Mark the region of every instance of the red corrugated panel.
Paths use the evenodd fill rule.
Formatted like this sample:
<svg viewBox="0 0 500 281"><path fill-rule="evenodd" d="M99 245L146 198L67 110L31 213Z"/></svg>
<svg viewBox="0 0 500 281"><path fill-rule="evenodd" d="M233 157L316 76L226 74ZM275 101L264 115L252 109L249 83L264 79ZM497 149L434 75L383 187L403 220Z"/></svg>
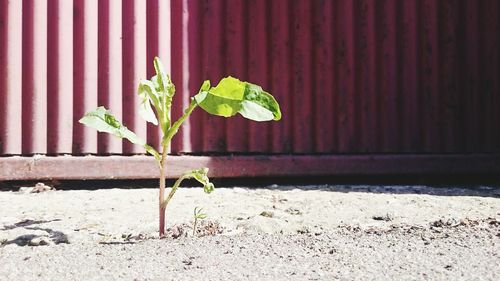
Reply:
<svg viewBox="0 0 500 281"><path fill-rule="evenodd" d="M140 77L146 77L147 54L146 49L146 1L142 0L126 0L122 2L123 7L122 18L122 28L123 36L122 43L123 53L122 86L123 118L123 122L140 137L145 139L147 137L146 128L146 121L139 116L137 105L140 101L137 91ZM127 141L123 142L123 153L128 154L133 154L142 153L144 149Z"/></svg>
<svg viewBox="0 0 500 281"><path fill-rule="evenodd" d="M459 153L500 152L500 78L500 3L495 0L470 1L410 0L353 1L233 0L201 1L179 0L140 0L0 1L0 155L65 154L142 154L143 149L83 127L77 121L84 113L98 105L106 106L129 127L158 148L160 138L159 129L146 123L138 116L136 91L139 79L151 77L154 73L152 62L154 56L160 56L176 84L177 92L174 102L173 118L180 116L205 79L210 79L214 85L224 76L231 75L261 85L276 96L282 107L283 118L280 122L262 123L250 122L239 116L229 119L207 115L201 110L196 110L172 144L171 152L201 154L215 153L314 154Z"/></svg>
<svg viewBox="0 0 500 281"><path fill-rule="evenodd" d="M289 117L292 116L292 105L290 96L291 90L291 80L289 75L291 66L290 56L291 52L289 47L291 43L289 28L290 20L288 14L290 3L286 0L278 0L276 1L271 1L271 29L272 33L271 40L271 45L269 51L272 59L271 68L271 86L269 90L276 98L280 104L283 117L281 121L272 123L272 151L276 153L289 153L292 149L292 131L293 119Z"/></svg>
<svg viewBox="0 0 500 281"><path fill-rule="evenodd" d="M98 0L76 0L74 3L74 52L73 56L74 66L74 83L73 88L74 92L73 141L73 150L74 154L82 154L97 153L97 131L91 128L81 126L78 122L80 116L93 109L98 105L98 67L98 22L95 20L98 15Z"/></svg>
<svg viewBox="0 0 500 281"><path fill-rule="evenodd" d="M106 0L102 1L98 1L98 21L99 26L98 41L98 104L106 107L120 120L122 120L122 57L122 2L118 0ZM99 148L98 152L104 154L117 154L122 153L122 141L112 136L105 134L99 134Z"/></svg>
<svg viewBox="0 0 500 281"><path fill-rule="evenodd" d="M313 66L313 78L314 91L321 94L314 97L314 106L315 110L313 111L314 119L314 143L316 151L322 153L329 153L334 151L335 128L334 121L336 112L334 108L335 82L335 76L332 72L335 64L334 59L335 34L333 28L333 22L334 18L331 16L334 11L333 1L322 1L316 5L313 5L313 18L312 33L313 43L311 49L314 57Z"/></svg>
<svg viewBox="0 0 500 281"><path fill-rule="evenodd" d="M498 67L498 37L498 4L494 1L455 1L417 0L401 1L392 0L376 1L283 1L264 3L260 1L226 2L231 12L217 14L229 24L222 28L218 25L207 24L206 16L214 16L214 4L186 3L184 9L205 15L191 17L188 23L189 49L211 58L211 62L219 66L203 73L208 77L217 76L222 68L229 73L241 74L242 78L267 86L277 96L283 107L283 121L268 126L239 120L226 120L226 133L212 131L199 137L210 140L224 137L227 151L281 153L454 153L469 151L498 151L498 135L493 124L499 104L495 90L497 86ZM232 37L247 43L246 60L239 41L231 44ZM194 43L207 38L208 27L212 45ZM234 126L241 128L242 133L235 135L229 134ZM203 149L193 146L193 152L204 153ZM219 52L224 52L224 58L218 58ZM216 33L225 32L225 39ZM245 5L245 11L241 11L241 5ZM220 46L221 40L227 43Z"/></svg>
<svg viewBox="0 0 500 281"><path fill-rule="evenodd" d="M48 21L47 26L47 94L47 115L47 135L48 143L47 152L50 154L71 154L73 150L73 67L73 5L70 1L58 0L53 1L48 1L47 16Z"/></svg>
<svg viewBox="0 0 500 281"><path fill-rule="evenodd" d="M485 31L479 33L479 39L480 45L483 49L480 54L481 76L480 84L481 102L483 111L481 117L480 123L484 124L481 137L484 141L483 146L487 148L499 148L500 144L499 140L500 128L499 111L500 113L500 90L499 86L500 68L499 60L500 44L500 13L500 5L499 1L491 0L480 2L480 28Z"/></svg>
<svg viewBox="0 0 500 281"><path fill-rule="evenodd" d="M170 43L170 20L171 13L170 4L170 0L147 0L146 5L146 46L147 50L146 61L147 75L143 77L138 77L141 79L148 79L155 75L154 67L152 63L156 55L163 59L164 67L170 72L172 61L168 59L164 60L170 57L171 44ZM147 125L147 142L159 150L161 139L160 129L149 122ZM175 34L182 34L182 21L176 18L172 21L179 25L175 28L171 28ZM172 5L173 15L182 15L182 10L177 11Z"/></svg>
<svg viewBox="0 0 500 281"><path fill-rule="evenodd" d="M22 124L21 120L22 104L22 11L23 1L0 1L0 36L1 40L0 47L0 153L5 154L20 154L22 149Z"/></svg>
<svg viewBox="0 0 500 281"><path fill-rule="evenodd" d="M311 1L292 1L290 15L291 56L291 89L292 113L285 118L291 118L293 123L292 129L293 133L293 142L292 144L294 153L306 153L314 151L314 124L313 101L315 95L306 94L314 91L312 81L313 75L312 58L312 16Z"/></svg>
<svg viewBox="0 0 500 281"><path fill-rule="evenodd" d="M247 54L254 52L246 48L253 39L248 37L245 31L245 27L250 19L245 11L247 8L246 1L242 0L235 0L226 2L225 14L227 15L225 23L226 28L224 43L226 46L230 46L226 51L226 72L236 77L246 77L247 69ZM232 152L248 151L249 147L249 143L256 143L248 138L245 134L239 133L248 129L247 125L241 116L237 116L226 123L227 151ZM251 5L255 7L257 5Z"/></svg>
<svg viewBox="0 0 500 281"><path fill-rule="evenodd" d="M420 111L419 95L421 87L419 81L419 63L420 55L418 51L419 33L419 15L418 4L420 0L409 0L407 1L402 1L401 5L400 34L399 45L401 49L400 88L402 93L400 106L401 110L400 130L402 143L401 150L407 152L419 152L422 143L421 134L422 122L420 116Z"/></svg>
<svg viewBox="0 0 500 281"><path fill-rule="evenodd" d="M379 83L379 93L378 97L380 118L379 122L384 125L379 127L380 133L379 140L380 142L379 151L384 152L398 152L399 140L401 134L398 129L399 118L395 118L398 114L398 110L401 105L399 102L400 94L399 89L398 54L400 50L397 46L398 35L397 30L398 26L397 21L397 5L402 1L394 0L386 0L378 2L377 9L376 25L378 53L375 55L379 58L377 72L378 76L376 76Z"/></svg>
<svg viewBox="0 0 500 281"><path fill-rule="evenodd" d="M22 59L23 77L22 100L24 101L22 117L22 130L23 134L22 139L22 153L27 155L47 153L47 57L47 1L43 0L39 1L23 0L23 16L22 35L23 39L22 50L23 55Z"/></svg>
<svg viewBox="0 0 500 281"><path fill-rule="evenodd" d="M372 152L376 150L379 143L378 139L372 136L377 136L380 117L378 113L377 85L380 83L377 78L377 30L376 21L377 17L376 10L376 2L368 0L359 2L359 11L358 15L359 19L355 28L358 35L356 46L356 51L358 55L358 59L357 76L358 78L356 90L360 92L359 108L360 112L358 124L361 127L360 134L359 152L366 153ZM336 117L332 116L333 120Z"/></svg>
<svg viewBox="0 0 500 281"><path fill-rule="evenodd" d="M202 13L199 19L202 20L201 28L198 32L202 39L201 44L203 45L202 60L202 79L206 79L210 80L215 84L225 75L226 48L230 47L224 43L226 13L224 8L225 4L225 0L211 0L213 1L189 2L191 4L202 3ZM224 152L226 149L226 142L225 119L215 116L209 116L205 115L201 118L203 126L201 132L193 132L196 133L203 133L201 137L203 140L203 151L208 152ZM199 51L199 46L191 46ZM198 82L199 87L203 81ZM198 90L192 89L193 93Z"/></svg>
<svg viewBox="0 0 500 281"><path fill-rule="evenodd" d="M337 123L337 133L336 137L339 141L336 151L342 153L350 153L354 152L359 139L356 134L357 130L356 126L357 110L356 111L358 93L355 90L355 80L356 70L355 61L356 57L355 48L355 40L356 30L354 29L356 12L356 2L348 0L339 0L336 4L335 12L336 22L336 50L335 57L336 61L335 66L336 70L337 90L336 102L337 114L335 118Z"/></svg>

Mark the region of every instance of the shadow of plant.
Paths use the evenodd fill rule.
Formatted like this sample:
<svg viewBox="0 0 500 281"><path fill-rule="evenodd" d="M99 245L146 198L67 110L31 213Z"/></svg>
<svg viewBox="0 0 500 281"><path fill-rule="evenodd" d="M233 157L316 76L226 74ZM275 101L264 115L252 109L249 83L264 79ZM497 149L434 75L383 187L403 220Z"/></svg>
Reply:
<svg viewBox="0 0 500 281"><path fill-rule="evenodd" d="M37 226L30 227L30 225L40 224L55 221L60 221L60 219L56 219L52 220L24 220L9 226L5 226L3 230L9 230L21 227L25 228L27 230L34 230L43 231L47 233L47 235L41 234L24 234L10 240L2 241L1 244L3 246L11 244L16 244L20 246L28 246L26 245L35 246L52 244L70 243L68 237L65 233L49 228L35 227Z"/></svg>
<svg viewBox="0 0 500 281"><path fill-rule="evenodd" d="M9 240L3 242L2 245L3 246L11 244L16 244L19 246L26 246L34 239L40 237L40 235L29 234L25 234L17 237L15 239Z"/></svg>
<svg viewBox="0 0 500 281"><path fill-rule="evenodd" d="M61 219L45 220L37 220L25 219L27 220L23 220L12 225L7 225L5 226L1 229L0 230L11 230L17 228L22 227L26 228L28 226L46 223L57 221L61 221Z"/></svg>

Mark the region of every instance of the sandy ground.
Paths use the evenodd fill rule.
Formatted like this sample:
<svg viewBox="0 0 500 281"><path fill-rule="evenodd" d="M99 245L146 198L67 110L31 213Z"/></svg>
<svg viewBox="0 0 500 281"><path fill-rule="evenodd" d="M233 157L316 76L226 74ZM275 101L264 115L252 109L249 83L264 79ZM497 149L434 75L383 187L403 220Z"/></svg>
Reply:
<svg viewBox="0 0 500 281"><path fill-rule="evenodd" d="M292 280L500 280L500 189L485 187L463 188L436 188L421 186L271 186L260 188L218 188L211 195L204 194L201 188L180 188L167 210L168 239L157 239L157 189L113 189L62 191L49 191L38 193L0 192L0 280ZM192 235L193 208L202 206L208 218L202 221L196 235Z"/></svg>

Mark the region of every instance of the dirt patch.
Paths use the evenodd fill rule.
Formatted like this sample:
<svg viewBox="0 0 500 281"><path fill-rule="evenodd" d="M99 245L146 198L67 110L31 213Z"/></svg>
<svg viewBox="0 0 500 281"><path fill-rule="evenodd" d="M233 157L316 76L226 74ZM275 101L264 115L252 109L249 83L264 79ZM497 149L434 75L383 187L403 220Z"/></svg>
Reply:
<svg viewBox="0 0 500 281"><path fill-rule="evenodd" d="M479 279L486 280L500 280L500 247L500 202L497 189L443 189L427 187L347 186L322 186L292 187L288 186L263 189L237 188L220 188L208 196L199 188L181 188L167 210L167 238L159 239L157 235L157 191L152 189L125 190L119 189L40 192L36 193L0 192L0 276L6 276L6 280L52 280L57 279L156 280L166 278L180 280L212 279L275 280L368 280L402 279L463 280ZM193 236L193 210L194 206L202 206L209 217L200 221Z"/></svg>

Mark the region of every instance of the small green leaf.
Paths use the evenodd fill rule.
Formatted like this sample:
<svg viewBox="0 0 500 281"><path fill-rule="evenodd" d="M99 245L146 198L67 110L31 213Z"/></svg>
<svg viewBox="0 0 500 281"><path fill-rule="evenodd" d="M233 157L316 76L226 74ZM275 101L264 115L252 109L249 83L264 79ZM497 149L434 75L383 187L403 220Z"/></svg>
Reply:
<svg viewBox="0 0 500 281"><path fill-rule="evenodd" d="M204 190L206 193L210 193L214 190L214 186L210 181L207 175L209 170L208 168L204 167L192 171L188 173L188 177L191 177L195 179L199 182L204 185Z"/></svg>
<svg viewBox="0 0 500 281"><path fill-rule="evenodd" d="M210 89L210 87L211 85L209 80L205 80L202 85L199 91L199 93L207 91L211 90Z"/></svg>
<svg viewBox="0 0 500 281"><path fill-rule="evenodd" d="M150 80L153 84L155 88L156 92L161 92L162 90L158 81L158 76L156 75L154 75Z"/></svg>
<svg viewBox="0 0 500 281"><path fill-rule="evenodd" d="M175 87L171 80L170 76L165 73L163 64L162 63L158 57L154 57L154 67L156 72L155 81L158 85L159 89L159 92L162 92L166 94L171 97L174 95L175 91Z"/></svg>
<svg viewBox="0 0 500 281"><path fill-rule="evenodd" d="M204 219L208 216L204 213L202 213L203 209L204 208L196 207L195 206L194 213L194 217L198 219Z"/></svg>
<svg viewBox="0 0 500 281"><path fill-rule="evenodd" d="M126 127L121 124L107 109L101 106L92 111L86 113L78 122L92 128L94 128L100 132L104 132L109 133L115 136L120 138L124 138L135 144L141 145L145 148L147 152L153 155L155 159L159 160L159 153L153 148L146 144L146 142L139 137L133 132Z"/></svg>
<svg viewBox="0 0 500 281"><path fill-rule="evenodd" d="M144 147L148 153L149 153L154 156L155 160L159 163L161 160L161 156L157 150L147 144L145 144Z"/></svg>
<svg viewBox="0 0 500 281"><path fill-rule="evenodd" d="M158 125L158 121L154 112L151 106L151 103L157 110L161 109L159 106L158 94L156 90L155 86L152 81L147 80L143 80L139 83L138 94L141 99L141 103L139 107L139 112L140 116L148 122L155 124L153 125Z"/></svg>
<svg viewBox="0 0 500 281"><path fill-rule="evenodd" d="M116 136L120 138L125 138L135 144L144 145L145 141L141 139L134 133L124 126L107 110L101 106L96 109L85 114L79 121L81 123L85 125L96 129L100 132L106 132Z"/></svg>
<svg viewBox="0 0 500 281"><path fill-rule="evenodd" d="M159 58L160 57L155 57L154 60L154 67L157 75L156 76L157 83L160 91L166 91L167 87L167 77L165 73L163 65Z"/></svg>

